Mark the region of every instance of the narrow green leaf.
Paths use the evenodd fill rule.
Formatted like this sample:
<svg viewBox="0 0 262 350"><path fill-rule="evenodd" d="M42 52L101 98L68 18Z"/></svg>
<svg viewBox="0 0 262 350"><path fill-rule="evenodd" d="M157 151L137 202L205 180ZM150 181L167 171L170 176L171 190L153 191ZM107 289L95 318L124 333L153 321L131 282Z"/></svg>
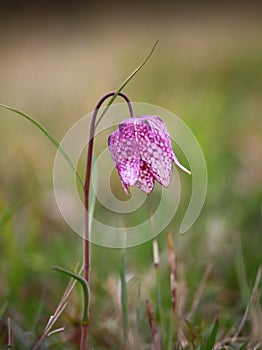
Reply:
<svg viewBox="0 0 262 350"><path fill-rule="evenodd" d="M136 345L138 348L139 339L138 341L139 327L141 316L141 281L139 277L138 281L137 292L137 297L136 314L135 332L135 339Z"/></svg>
<svg viewBox="0 0 262 350"><path fill-rule="evenodd" d="M76 175L77 180L79 181L82 186L83 186L83 182L80 176L74 166L70 158L66 152L60 145L58 141L38 122L30 116L12 107L2 104L0 104L0 107L13 112L19 115L25 119L29 121L34 125L49 139L62 155L70 167L74 172Z"/></svg>
<svg viewBox="0 0 262 350"><path fill-rule="evenodd" d="M219 326L218 320L217 319L213 326L206 345L205 350L212 350L215 344L217 334Z"/></svg>
<svg viewBox="0 0 262 350"><path fill-rule="evenodd" d="M242 344L239 349L240 350L246 350L247 346L249 342L249 340L248 340Z"/></svg>
<svg viewBox="0 0 262 350"><path fill-rule="evenodd" d="M122 258L120 275L121 289L121 304L122 308L123 324L123 331L124 341L126 342L128 338L128 306L127 295L126 276L126 266L125 255L125 251L123 251Z"/></svg>
<svg viewBox="0 0 262 350"><path fill-rule="evenodd" d="M171 350L173 349L174 337L174 315L172 311L170 313L169 311L168 319L167 336L167 350Z"/></svg>
<svg viewBox="0 0 262 350"><path fill-rule="evenodd" d="M246 305L249 302L251 293L248 282L247 273L243 252L243 249L240 234L237 232L234 237L235 238L236 254L234 254L236 265L237 276L238 278L240 288L241 296L243 300L243 301Z"/></svg>
<svg viewBox="0 0 262 350"><path fill-rule="evenodd" d="M155 313L156 320L160 325L161 321L161 297L160 282L160 273L158 268L155 272L156 275L155 288L156 306Z"/></svg>
<svg viewBox="0 0 262 350"><path fill-rule="evenodd" d="M1 305L0 310L0 318L1 320L3 316L7 309L8 303L6 302L5 301L3 305Z"/></svg>
<svg viewBox="0 0 262 350"><path fill-rule="evenodd" d="M143 61L128 77L121 85L115 93L110 99L108 104L102 113L100 117L97 121L95 127L97 127L100 122L107 111L114 101L118 95L124 88L128 83L140 70L146 63L150 58L154 51L158 43L158 41L156 41L151 50L147 56Z"/></svg>
<svg viewBox="0 0 262 350"><path fill-rule="evenodd" d="M59 267L56 266L52 269L61 272L75 279L81 284L83 292L84 299L84 303L82 320L82 324L88 324L89 322L89 312L90 294L89 285L87 281L81 276L69 270Z"/></svg>
<svg viewBox="0 0 262 350"><path fill-rule="evenodd" d="M13 214L26 204L29 200L30 199L25 199L21 201L19 201L13 204L5 211L4 212L0 217L0 228L2 225L2 227L9 221Z"/></svg>

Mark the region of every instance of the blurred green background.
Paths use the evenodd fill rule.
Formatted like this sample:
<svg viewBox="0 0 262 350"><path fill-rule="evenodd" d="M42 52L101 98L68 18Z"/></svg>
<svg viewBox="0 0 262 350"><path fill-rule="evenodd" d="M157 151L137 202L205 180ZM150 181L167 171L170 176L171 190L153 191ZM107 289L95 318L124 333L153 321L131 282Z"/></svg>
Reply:
<svg viewBox="0 0 262 350"><path fill-rule="evenodd" d="M178 265L178 277L186 286L187 299L186 304L190 304L206 265L211 265L212 269L204 300L200 307L198 318L212 319L217 315L226 330L240 319L247 304L258 268L261 263L262 133L261 113L262 107L262 25L259 6L225 6L207 7L204 3L198 7L193 3L188 7L156 7L120 6L72 10L60 11L60 7L46 10L37 7L3 11L0 24L1 35L0 76L0 102L17 108L37 118L59 141L74 122L93 109L97 101L102 95L119 87L121 82L133 71L146 55L156 40L160 42L152 58L124 90L133 101L158 105L175 113L190 127L202 147L207 163L209 180L207 198L201 215L189 232L182 236L177 233L190 192L190 181L185 180L185 197L174 219L168 228L174 236ZM39 337L47 320L59 301L68 279L50 270L54 264L72 269L82 258L81 240L65 223L57 208L52 187L52 171L56 149L35 127L13 113L0 109L0 138L1 142L0 173L0 306L2 315L0 344L6 341L5 319L10 315L17 325L16 336L23 343L25 338ZM120 251L93 246L92 255L93 325L91 329L95 343L99 344L101 331L107 329L109 342L117 341L118 329L112 322L120 318L116 305L117 281L119 275ZM126 251L127 272L141 277L142 298L152 295L154 287L152 249L149 243ZM163 276L163 309L168 303L168 264L165 231L159 237ZM79 319L79 306L81 294L78 290L72 298L72 306L61 322L71 330Z"/></svg>

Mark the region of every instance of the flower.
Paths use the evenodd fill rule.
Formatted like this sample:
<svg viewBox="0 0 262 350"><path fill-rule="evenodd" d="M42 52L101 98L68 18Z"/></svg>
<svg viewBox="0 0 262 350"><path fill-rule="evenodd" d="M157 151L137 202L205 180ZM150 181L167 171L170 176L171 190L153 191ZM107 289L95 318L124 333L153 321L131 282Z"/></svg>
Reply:
<svg viewBox="0 0 262 350"><path fill-rule="evenodd" d="M108 137L108 145L110 153L120 177L125 193L129 194L127 186L135 185L143 191L150 194L154 187L155 180L165 187L169 186L172 176L172 168L173 162L184 171L190 174L191 172L181 165L177 159L172 149L169 133L162 119L158 116L147 115L143 115L138 117L125 119L113 133Z"/></svg>

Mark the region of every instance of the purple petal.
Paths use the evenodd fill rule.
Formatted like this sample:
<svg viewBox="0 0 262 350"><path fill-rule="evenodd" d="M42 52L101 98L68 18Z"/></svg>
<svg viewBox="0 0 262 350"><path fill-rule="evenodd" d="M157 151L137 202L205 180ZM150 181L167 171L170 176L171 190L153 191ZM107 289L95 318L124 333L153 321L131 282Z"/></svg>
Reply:
<svg viewBox="0 0 262 350"><path fill-rule="evenodd" d="M123 182L121 178L121 183L125 193L128 195L130 195L129 189L128 188L126 184L126 183Z"/></svg>
<svg viewBox="0 0 262 350"><path fill-rule="evenodd" d="M111 156L113 160L115 165L116 165L118 157L118 151L117 146L119 142L119 130L115 130L108 138L108 145L110 153Z"/></svg>
<svg viewBox="0 0 262 350"><path fill-rule="evenodd" d="M119 129L111 134L108 140L108 144L111 155L117 169L123 185L125 192L128 193L126 186L134 185L137 180L139 176L140 166L140 158L138 148L136 142L134 127L134 123L133 119L125 121L119 125Z"/></svg>
<svg viewBox="0 0 262 350"><path fill-rule="evenodd" d="M149 193L153 190L154 186L154 177L150 172L149 168L147 167L145 162L141 160L140 167L140 174L138 179L136 183L136 186L143 191L147 193Z"/></svg>
<svg viewBox="0 0 262 350"><path fill-rule="evenodd" d="M147 120L150 120L157 128L163 132L168 139L170 139L170 137L166 126L162 119L158 116L147 116ZM191 174L191 172L180 163L174 153L172 149L171 142L170 143L170 147L173 153L172 158L175 164L182 170L188 173L189 174Z"/></svg>
<svg viewBox="0 0 262 350"><path fill-rule="evenodd" d="M144 116L144 118L148 121L152 128L156 128L158 129L167 135L168 138L170 138L169 135L168 130L165 124L161 118L162 117L152 115Z"/></svg>
<svg viewBox="0 0 262 350"><path fill-rule="evenodd" d="M150 171L150 172L159 183L166 187L170 184L172 175L173 150L172 149L170 140L169 135L165 126L160 117L153 116L143 116L136 118L135 126L137 139L141 158L146 164Z"/></svg>

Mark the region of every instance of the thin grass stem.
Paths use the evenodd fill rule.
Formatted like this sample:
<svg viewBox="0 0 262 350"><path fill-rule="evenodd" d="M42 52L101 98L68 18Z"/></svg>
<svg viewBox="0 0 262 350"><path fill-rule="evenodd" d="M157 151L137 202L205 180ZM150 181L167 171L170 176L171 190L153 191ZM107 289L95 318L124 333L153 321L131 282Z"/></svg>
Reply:
<svg viewBox="0 0 262 350"><path fill-rule="evenodd" d="M138 281L137 299L136 316L135 334L135 345L138 350L139 341L138 337L139 333L139 327L141 316L140 305L141 307L141 284L140 277Z"/></svg>
<svg viewBox="0 0 262 350"><path fill-rule="evenodd" d="M212 268L211 264L210 266L209 264L206 268L202 277L199 284L193 300L192 305L189 312L187 316L187 319L191 319L195 312L200 302L200 301L205 289L207 281L210 275Z"/></svg>
<svg viewBox="0 0 262 350"><path fill-rule="evenodd" d="M82 186L83 186L83 182L80 176L74 166L70 158L66 152L59 143L40 123L30 116L25 113L20 111L13 107L8 106L0 103L0 107L13 112L21 116L25 119L29 121L39 129L51 142L57 149L62 155L68 164L75 174L77 179Z"/></svg>
<svg viewBox="0 0 262 350"><path fill-rule="evenodd" d="M142 62L129 76L121 85L117 90L110 100L108 104L98 120L95 126L97 127L100 122L112 103L113 103L116 98L128 83L140 70L146 63L150 58L154 51L158 43L158 41L156 41L146 58Z"/></svg>
<svg viewBox="0 0 262 350"><path fill-rule="evenodd" d="M176 314L177 310L177 289L176 270L176 265L175 252L172 238L171 233L168 232L167 235L167 239L169 255L170 271L170 283L172 298L172 305L173 313Z"/></svg>
<svg viewBox="0 0 262 350"><path fill-rule="evenodd" d="M161 322L161 300L160 281L160 273L159 268L160 264L159 249L157 239L154 239L153 242L153 253L154 265L156 281L155 291L156 295L156 310L155 315L156 313L156 319L159 325Z"/></svg>
<svg viewBox="0 0 262 350"><path fill-rule="evenodd" d="M155 316L153 310L152 304L150 300L146 300L146 306L149 323L153 338L153 342L154 350L161 350L161 346L159 330L156 321Z"/></svg>
<svg viewBox="0 0 262 350"><path fill-rule="evenodd" d="M13 330L12 321L10 317L8 319L8 344L7 348L9 349L13 349L14 347L14 337Z"/></svg>
<svg viewBox="0 0 262 350"><path fill-rule="evenodd" d="M67 305L67 301L74 288L77 281L76 280L72 278L67 287L55 311L53 315L51 315L43 332L40 338L35 344L32 349L33 350L38 350L43 342L50 332L52 327L53 327L56 322L66 307ZM78 267L78 263L75 269L75 273L80 274L82 273L83 268L82 266L79 270Z"/></svg>
<svg viewBox="0 0 262 350"><path fill-rule="evenodd" d="M128 320L128 300L127 295L126 274L126 262L125 249L122 254L121 269L120 273L121 291L121 306L122 310L123 330L123 339L124 349L128 349L129 344L128 333L128 327L129 329Z"/></svg>

